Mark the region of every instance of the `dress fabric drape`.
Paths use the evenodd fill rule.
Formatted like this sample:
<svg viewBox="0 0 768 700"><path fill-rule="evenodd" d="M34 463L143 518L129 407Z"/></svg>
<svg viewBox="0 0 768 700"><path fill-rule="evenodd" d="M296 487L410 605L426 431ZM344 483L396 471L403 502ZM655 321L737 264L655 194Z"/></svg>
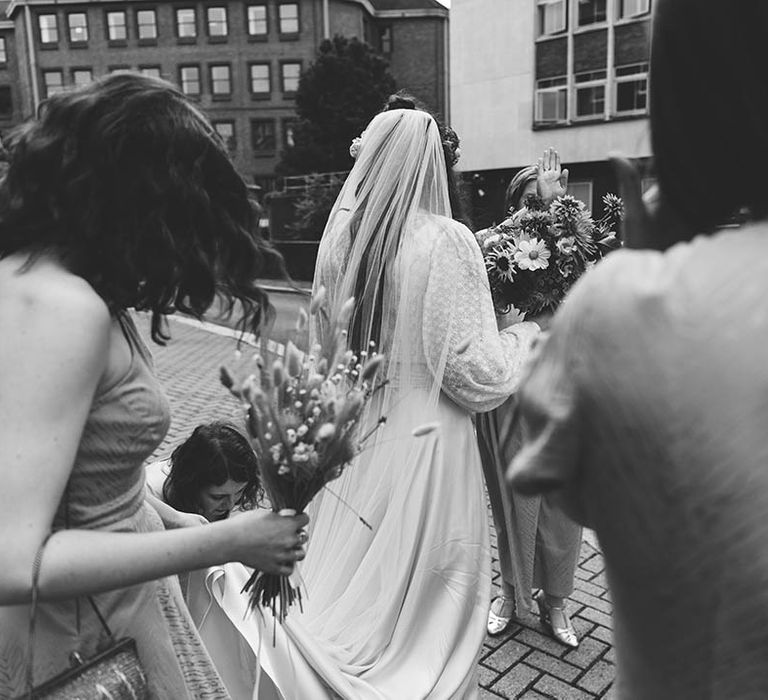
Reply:
<svg viewBox="0 0 768 700"><path fill-rule="evenodd" d="M242 603L230 602L248 573L236 565L209 570L207 592L190 601L197 619L208 616L200 629L215 658L220 650L211 639L229 624L233 625L285 700L328 697L352 700L460 699L477 697L476 661L484 638L490 590L489 529L479 457L470 412L493 408L514 391L537 327L524 323L498 333L480 251L469 230L446 217L420 216L402 245L392 281L401 296L393 314L383 316L381 346L388 348L388 388L368 411L369 426L383 413L389 417L372 448L366 449L331 487L354 511L326 492L311 505L307 559L298 567L306 589L303 611L292 609L284 626L275 626L267 613L241 617ZM323 239L314 284L326 287L328 305L339 303L337 286L350 244L343 228ZM322 337L328 314L320 314L312 335ZM413 436L413 429L426 424L437 426L425 436ZM373 526L370 531L361 525L357 512Z"/></svg>

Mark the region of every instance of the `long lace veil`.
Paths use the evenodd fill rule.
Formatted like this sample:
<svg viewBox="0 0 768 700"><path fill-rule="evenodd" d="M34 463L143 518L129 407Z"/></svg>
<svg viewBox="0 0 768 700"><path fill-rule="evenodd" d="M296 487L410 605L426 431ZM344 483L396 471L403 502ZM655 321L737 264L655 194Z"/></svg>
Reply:
<svg viewBox="0 0 768 700"><path fill-rule="evenodd" d="M326 304L314 328L313 341L322 339L336 310L351 296L356 300L348 331L351 348L357 352L367 350L373 342L388 357L388 377L402 387L416 385L428 390L436 398L445 358L428 368L425 364L422 329L423 297L430 272L429 256L440 229L452 225L444 154L438 125L427 112L403 109L382 112L369 123L362 137L358 157L332 210L321 242L315 281L316 291L322 283L328 293Z"/></svg>

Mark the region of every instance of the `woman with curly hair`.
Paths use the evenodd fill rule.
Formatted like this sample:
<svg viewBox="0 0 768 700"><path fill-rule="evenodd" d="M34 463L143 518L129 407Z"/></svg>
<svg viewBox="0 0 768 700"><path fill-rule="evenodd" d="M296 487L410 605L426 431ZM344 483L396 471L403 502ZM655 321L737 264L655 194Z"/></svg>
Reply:
<svg viewBox="0 0 768 700"><path fill-rule="evenodd" d="M150 356L127 310L132 307L151 314L152 339L161 343L169 338L164 318L177 310L200 317L219 295L231 311L236 302L244 309L242 328L257 329L269 306L265 295L253 282L267 266L279 264L279 258L255 238L246 185L233 167L216 132L188 99L167 82L124 72L107 77L78 90L53 96L42 105L38 116L9 139L9 171L0 185L0 510L0 549L4 556L0 582L0 697L13 697L26 691L30 650L35 658L31 676L37 684L68 668L72 651L91 658L104 640L102 627L92 606L77 604L80 597L91 596L116 637L133 637L148 679L150 698L222 698L229 697L190 620L174 574L233 560L270 572L288 574L303 555L299 533L307 517L287 518L259 510L206 526L165 531L157 513L145 500L143 463L161 442L169 424L169 406L153 373ZM36 628L31 645L27 635L33 574L39 564Z"/></svg>
<svg viewBox="0 0 768 700"><path fill-rule="evenodd" d="M234 509L249 510L257 506L263 494L258 473L258 459L244 435L227 423L216 422L197 426L189 437L174 449L169 459L147 465L147 484L150 494L161 501L156 507L166 526L174 527L179 521L177 514L196 514L209 523L226 519ZM168 507L169 515L164 515L162 504Z"/></svg>

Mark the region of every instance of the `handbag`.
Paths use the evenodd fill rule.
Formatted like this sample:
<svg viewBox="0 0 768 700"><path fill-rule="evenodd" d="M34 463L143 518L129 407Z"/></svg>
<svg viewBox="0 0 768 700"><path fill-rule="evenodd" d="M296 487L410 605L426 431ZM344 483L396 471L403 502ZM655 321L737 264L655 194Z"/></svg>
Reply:
<svg viewBox="0 0 768 700"><path fill-rule="evenodd" d="M35 625L38 597L38 581L43 549L49 538L49 534L39 548L33 566L33 581L28 643L27 692L15 700L148 700L149 696L147 680L138 655L134 638L116 639L91 596L86 597L109 639L109 645L102 651L87 659L75 652L70 655L71 668L56 675L35 687L33 682Z"/></svg>

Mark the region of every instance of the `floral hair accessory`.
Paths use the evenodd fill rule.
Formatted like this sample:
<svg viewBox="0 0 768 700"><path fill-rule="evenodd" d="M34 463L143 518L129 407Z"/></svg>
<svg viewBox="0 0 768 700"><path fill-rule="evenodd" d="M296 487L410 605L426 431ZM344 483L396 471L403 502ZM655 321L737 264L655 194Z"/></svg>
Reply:
<svg viewBox="0 0 768 700"><path fill-rule="evenodd" d="M359 136L353 139L350 145L349 149L349 153L352 158L356 160L359 154L361 147L362 143L362 139L366 131L363 131Z"/></svg>

